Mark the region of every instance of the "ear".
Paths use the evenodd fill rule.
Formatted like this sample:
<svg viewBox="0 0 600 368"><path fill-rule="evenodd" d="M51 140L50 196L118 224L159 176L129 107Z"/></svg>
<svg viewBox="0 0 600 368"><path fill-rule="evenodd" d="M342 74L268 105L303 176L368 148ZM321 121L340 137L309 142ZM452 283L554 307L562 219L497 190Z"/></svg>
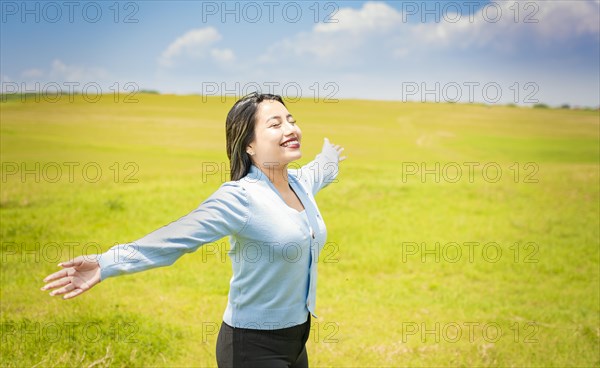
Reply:
<svg viewBox="0 0 600 368"><path fill-rule="evenodd" d="M252 147L249 145L246 150L246 151L249 155L253 156L255 153Z"/></svg>

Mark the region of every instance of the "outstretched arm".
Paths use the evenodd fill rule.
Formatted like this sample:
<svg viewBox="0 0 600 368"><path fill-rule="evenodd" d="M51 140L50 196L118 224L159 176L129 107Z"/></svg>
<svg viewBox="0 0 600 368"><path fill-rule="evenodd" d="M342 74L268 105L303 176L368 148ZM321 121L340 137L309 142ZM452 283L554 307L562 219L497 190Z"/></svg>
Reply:
<svg viewBox="0 0 600 368"><path fill-rule="evenodd" d="M339 168L339 162L343 161L346 157L340 155L344 148L339 145L332 144L327 138L324 138L324 143L321 151L314 160L303 166L299 171L301 179L305 180L312 189L313 197L320 190L334 182L338 174Z"/></svg>
<svg viewBox="0 0 600 368"><path fill-rule="evenodd" d="M183 254L195 251L199 246L219 239L227 235L236 234L244 228L249 216L248 203L245 191L240 185L234 182L227 182L197 208L190 213L134 242L116 245L104 253L76 258L61 264L64 269L45 277L44 282L54 281L41 289L46 290L61 287L50 294L53 295L66 294L64 300L81 294L106 278L128 273L133 273L173 264Z"/></svg>

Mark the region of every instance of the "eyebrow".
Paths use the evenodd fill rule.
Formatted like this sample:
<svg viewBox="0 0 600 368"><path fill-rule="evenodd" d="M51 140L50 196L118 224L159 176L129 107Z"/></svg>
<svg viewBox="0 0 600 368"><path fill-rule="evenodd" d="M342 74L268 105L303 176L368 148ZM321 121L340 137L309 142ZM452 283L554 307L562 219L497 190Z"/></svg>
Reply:
<svg viewBox="0 0 600 368"><path fill-rule="evenodd" d="M280 119L280 117L278 116L273 116L269 118L265 121L267 122L271 120L272 119ZM287 118L294 117L290 114L289 114L285 117Z"/></svg>

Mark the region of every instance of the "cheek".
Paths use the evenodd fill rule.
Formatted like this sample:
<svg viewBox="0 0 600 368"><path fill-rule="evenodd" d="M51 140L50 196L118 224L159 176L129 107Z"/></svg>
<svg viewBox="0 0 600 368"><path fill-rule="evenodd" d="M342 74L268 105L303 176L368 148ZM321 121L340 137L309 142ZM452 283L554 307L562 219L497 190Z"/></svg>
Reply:
<svg viewBox="0 0 600 368"><path fill-rule="evenodd" d="M273 129L274 130L266 130L262 132L257 137L257 146L261 147L262 149L267 151L272 150L276 148L275 146L279 146L279 142L283 139L280 133L279 135L277 130Z"/></svg>

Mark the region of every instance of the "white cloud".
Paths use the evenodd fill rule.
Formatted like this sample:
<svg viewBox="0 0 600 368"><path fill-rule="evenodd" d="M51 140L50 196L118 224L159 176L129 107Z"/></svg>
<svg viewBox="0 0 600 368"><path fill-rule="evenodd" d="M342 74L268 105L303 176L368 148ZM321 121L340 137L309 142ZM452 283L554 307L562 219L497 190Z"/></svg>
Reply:
<svg viewBox="0 0 600 368"><path fill-rule="evenodd" d="M556 1L537 1L540 6L539 26L535 29L540 36L547 38L557 37L563 39L567 39L587 34L598 35L600 31L600 21L599 17L600 5L600 1L566 1L562 2Z"/></svg>
<svg viewBox="0 0 600 368"><path fill-rule="evenodd" d="M102 91L108 91L114 83L119 81L113 79L110 73L105 68L84 66L72 64L67 64L59 59L55 59L47 68L43 68L37 67L24 70L18 73L21 77L13 81L3 74L2 78L2 82L11 84L11 89L21 91L49 90L61 89L68 90L72 89L79 90L92 83L102 88ZM6 89L6 85L2 88Z"/></svg>
<svg viewBox="0 0 600 368"><path fill-rule="evenodd" d="M512 51L524 47L528 49L533 46L539 46L546 47L553 44L570 40L585 35L593 35L598 37L600 30L599 1L529 1L525 3L518 1L500 1L494 2L475 12L472 19L467 16L460 16L457 22L442 21L438 23L422 23L414 26L411 32L413 41L433 46L458 47L463 49L473 47L504 51ZM454 19L455 15L448 14L446 19Z"/></svg>
<svg viewBox="0 0 600 368"><path fill-rule="evenodd" d="M86 67L75 65L68 65L64 63L59 59L55 59L52 63L48 76L52 81L61 82L77 82L81 83L94 82L101 82L109 77L109 73L105 69L96 67Z"/></svg>
<svg viewBox="0 0 600 368"><path fill-rule="evenodd" d="M159 64L165 67L169 67L173 66L183 59L199 60L204 59L208 54L219 61L233 59L233 51L229 50L210 49L210 46L222 39L221 35L214 27L204 27L206 28L193 29L180 36L175 40L164 50L159 59Z"/></svg>
<svg viewBox="0 0 600 368"><path fill-rule="evenodd" d="M361 9L341 8L333 17L330 22L317 24L314 28L314 32L321 33L347 32L357 34L364 32L383 31L390 29L395 25L402 22L402 14L385 3L377 2L367 2Z"/></svg>
<svg viewBox="0 0 600 368"><path fill-rule="evenodd" d="M229 63L227 62L232 62L235 58L233 51L230 49L216 49L216 48L210 50L210 54L213 58L215 61L220 62Z"/></svg>
<svg viewBox="0 0 600 368"><path fill-rule="evenodd" d="M14 93L17 88L15 87L17 86L12 85L12 79L8 75L0 74L0 93Z"/></svg>
<svg viewBox="0 0 600 368"><path fill-rule="evenodd" d="M600 36L599 1L531 1L525 2L503 1L491 3L488 13L479 8L472 16L440 12L440 22L433 22L433 15L425 19L431 21L414 23L414 19L421 20L421 13L411 17L382 2L367 2L360 9L340 8L333 18L337 23L319 23L309 32L301 32L278 41L268 47L266 53L258 59L261 64L279 64L287 62L289 58L297 58L298 64L321 66L359 65L369 59L404 59L409 55L427 57L431 52L450 48L475 49L504 53L519 50L528 50L532 47L552 47L585 35ZM496 9L500 9L500 16L493 22Z"/></svg>
<svg viewBox="0 0 600 368"><path fill-rule="evenodd" d="M301 58L300 65L305 61L322 65L338 66L345 65L354 65L360 63L362 48L378 41L375 37L395 29L398 23L402 21L402 14L383 2L366 2L361 9L341 8L333 17L331 23L320 23L314 26L311 32L302 32L279 41L268 47L266 52L259 59L260 64L273 64L288 63L291 58Z"/></svg>
<svg viewBox="0 0 600 368"><path fill-rule="evenodd" d="M410 55L410 50L406 48L404 48L400 47L402 48L397 48L392 52L392 56L397 59L402 59Z"/></svg>
<svg viewBox="0 0 600 368"><path fill-rule="evenodd" d="M568 68L572 65L587 65L580 54L562 57L561 50L573 49L578 42L600 39L600 1L500 1L493 3L485 15L480 9L470 16L466 14L441 14L441 21L436 23L431 15L426 18L429 22L421 22L422 13L412 17L383 2L366 2L359 8L341 8L334 16L338 23L317 23L312 29L283 38L268 46L258 59L255 69L271 76L281 75L296 80L326 80L340 82L340 96L398 97L404 81L478 81L484 84L492 80L502 84L504 91L503 98L510 99L510 86L517 80L533 80L539 83L541 99L570 101L571 97L549 88L558 77L557 68ZM578 98L598 86L581 75L598 72L587 69L579 74L566 72L571 76L573 86L584 87ZM491 7L499 8L502 15L495 22L491 21L495 13ZM357 72L365 78L358 81L347 76Z"/></svg>
<svg viewBox="0 0 600 368"><path fill-rule="evenodd" d="M72 82L84 83L91 82L102 82L108 79L110 76L106 69L98 67L94 67L75 65L74 64L68 65L59 59L55 59L48 68L34 68L23 70L20 74L24 82L53 82L57 83Z"/></svg>
<svg viewBox="0 0 600 368"><path fill-rule="evenodd" d="M45 74L44 73L41 69L35 68L31 69L29 69L22 72L21 75L25 78L39 78L43 76Z"/></svg>

